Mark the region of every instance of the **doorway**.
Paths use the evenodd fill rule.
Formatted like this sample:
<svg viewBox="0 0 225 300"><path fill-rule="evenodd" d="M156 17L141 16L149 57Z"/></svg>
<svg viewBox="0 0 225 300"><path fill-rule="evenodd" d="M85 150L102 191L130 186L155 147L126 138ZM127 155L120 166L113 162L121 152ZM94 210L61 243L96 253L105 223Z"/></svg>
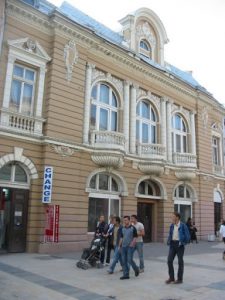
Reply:
<svg viewBox="0 0 225 300"><path fill-rule="evenodd" d="M0 250L10 252L25 252L26 248L26 237L27 225L28 203L28 190L7 188L0 188Z"/></svg>
<svg viewBox="0 0 225 300"><path fill-rule="evenodd" d="M215 202L214 203L214 229L216 237L220 228L221 223L222 211L221 203Z"/></svg>
<svg viewBox="0 0 225 300"><path fill-rule="evenodd" d="M143 238L143 239L145 243L152 242L152 235L153 217L153 204L151 203L143 203L141 202L137 204L137 212L138 222L139 220L142 224L143 223L145 230L145 235Z"/></svg>

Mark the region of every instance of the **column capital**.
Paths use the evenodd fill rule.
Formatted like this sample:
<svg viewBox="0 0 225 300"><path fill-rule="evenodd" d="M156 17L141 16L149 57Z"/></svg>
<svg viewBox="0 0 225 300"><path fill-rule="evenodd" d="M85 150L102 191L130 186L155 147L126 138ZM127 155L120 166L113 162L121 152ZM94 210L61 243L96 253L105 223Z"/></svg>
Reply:
<svg viewBox="0 0 225 300"><path fill-rule="evenodd" d="M132 83L132 82L128 80L125 80L123 81L125 86L129 85L130 87Z"/></svg>
<svg viewBox="0 0 225 300"><path fill-rule="evenodd" d="M191 110L190 113L192 115L196 115L197 114L196 110Z"/></svg>
<svg viewBox="0 0 225 300"><path fill-rule="evenodd" d="M87 68L94 69L95 67L95 65L89 62L86 63Z"/></svg>
<svg viewBox="0 0 225 300"><path fill-rule="evenodd" d="M132 88L136 90L140 89L139 88L139 85L135 83L132 83Z"/></svg>

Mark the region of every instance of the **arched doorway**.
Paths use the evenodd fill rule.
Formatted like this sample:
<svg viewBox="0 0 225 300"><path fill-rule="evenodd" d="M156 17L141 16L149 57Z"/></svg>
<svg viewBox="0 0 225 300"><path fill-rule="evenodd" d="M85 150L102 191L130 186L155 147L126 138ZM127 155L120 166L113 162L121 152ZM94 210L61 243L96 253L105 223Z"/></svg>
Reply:
<svg viewBox="0 0 225 300"><path fill-rule="evenodd" d="M15 252L25 252L26 248L27 215L28 211L29 181L29 177L23 165L16 161L5 164L0 170L0 251Z"/></svg>

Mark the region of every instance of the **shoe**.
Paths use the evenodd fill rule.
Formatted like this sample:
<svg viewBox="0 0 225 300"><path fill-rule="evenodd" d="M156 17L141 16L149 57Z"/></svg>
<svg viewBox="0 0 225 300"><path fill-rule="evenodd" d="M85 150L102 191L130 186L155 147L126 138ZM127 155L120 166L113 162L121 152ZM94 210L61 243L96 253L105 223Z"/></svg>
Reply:
<svg viewBox="0 0 225 300"><path fill-rule="evenodd" d="M120 277L120 280L130 279L130 277L128 276L124 276Z"/></svg>
<svg viewBox="0 0 225 300"><path fill-rule="evenodd" d="M110 264L109 263L105 263L105 266L109 266Z"/></svg>
<svg viewBox="0 0 225 300"><path fill-rule="evenodd" d="M107 270L108 274L113 274L114 272L110 270Z"/></svg>
<svg viewBox="0 0 225 300"><path fill-rule="evenodd" d="M139 272L140 273L144 273L144 269L140 269Z"/></svg>
<svg viewBox="0 0 225 300"><path fill-rule="evenodd" d="M164 282L167 284L174 283L175 281L176 280L170 278Z"/></svg>
<svg viewBox="0 0 225 300"><path fill-rule="evenodd" d="M136 277L139 276L139 270L138 268L135 272L135 275Z"/></svg>
<svg viewBox="0 0 225 300"><path fill-rule="evenodd" d="M181 280L177 280L173 283L176 284L182 284L184 282Z"/></svg>

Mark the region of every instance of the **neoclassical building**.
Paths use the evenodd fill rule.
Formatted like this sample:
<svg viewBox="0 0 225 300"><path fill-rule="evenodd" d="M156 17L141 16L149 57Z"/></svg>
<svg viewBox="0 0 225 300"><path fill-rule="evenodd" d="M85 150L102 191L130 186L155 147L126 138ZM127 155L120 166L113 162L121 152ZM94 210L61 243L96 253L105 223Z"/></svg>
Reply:
<svg viewBox="0 0 225 300"><path fill-rule="evenodd" d="M164 45L169 41L161 19L149 8L141 8L120 20L121 32L115 32L65 2L58 8L44 0L7 0L1 2L0 29L0 226L0 248L9 252L38 251L47 253L80 249L86 245L92 236L99 215L104 214L106 219L112 214L121 216L136 213L145 226L146 233L145 242L165 242L173 210L180 212L183 220L192 217L197 227L200 239L207 239L215 234L224 215L224 185L223 130L224 108L212 95L193 78L191 73L180 70L164 60Z"/></svg>

